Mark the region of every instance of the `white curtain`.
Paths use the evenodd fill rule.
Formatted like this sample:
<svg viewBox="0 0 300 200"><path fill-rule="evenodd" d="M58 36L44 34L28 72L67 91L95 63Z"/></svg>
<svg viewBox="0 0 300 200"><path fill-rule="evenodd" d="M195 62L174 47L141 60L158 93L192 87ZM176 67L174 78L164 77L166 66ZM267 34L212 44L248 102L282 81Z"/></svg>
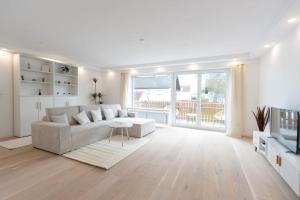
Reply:
<svg viewBox="0 0 300 200"><path fill-rule="evenodd" d="M130 101L130 78L128 73L121 73L120 82L120 89L121 105L123 109L125 109L129 107Z"/></svg>
<svg viewBox="0 0 300 200"><path fill-rule="evenodd" d="M244 65L242 64L237 64L239 65L235 65L231 66L230 81L229 86L230 84L229 92L228 115L228 123L227 134L228 136L237 137L242 137L244 129L243 122L244 124L243 115L243 75Z"/></svg>

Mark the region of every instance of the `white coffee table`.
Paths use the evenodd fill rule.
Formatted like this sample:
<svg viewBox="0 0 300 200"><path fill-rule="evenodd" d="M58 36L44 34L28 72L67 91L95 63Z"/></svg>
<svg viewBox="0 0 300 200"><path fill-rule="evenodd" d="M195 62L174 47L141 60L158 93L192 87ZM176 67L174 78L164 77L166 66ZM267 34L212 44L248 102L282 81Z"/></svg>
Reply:
<svg viewBox="0 0 300 200"><path fill-rule="evenodd" d="M119 122L115 121L117 122L112 122L107 125L112 129L110 133L109 142L110 142L112 135L114 129L119 129L117 128L121 129L122 145L123 148L123 133L125 128L125 130L127 135L128 141L129 139L128 128L132 127L133 125L132 123L126 122Z"/></svg>

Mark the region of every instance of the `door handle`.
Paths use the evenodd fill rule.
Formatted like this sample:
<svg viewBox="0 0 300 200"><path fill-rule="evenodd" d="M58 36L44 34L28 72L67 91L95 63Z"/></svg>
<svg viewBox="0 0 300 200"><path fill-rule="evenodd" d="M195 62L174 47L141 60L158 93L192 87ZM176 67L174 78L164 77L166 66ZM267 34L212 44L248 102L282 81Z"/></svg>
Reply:
<svg viewBox="0 0 300 200"><path fill-rule="evenodd" d="M278 164L280 167L282 164L282 159L279 155Z"/></svg>

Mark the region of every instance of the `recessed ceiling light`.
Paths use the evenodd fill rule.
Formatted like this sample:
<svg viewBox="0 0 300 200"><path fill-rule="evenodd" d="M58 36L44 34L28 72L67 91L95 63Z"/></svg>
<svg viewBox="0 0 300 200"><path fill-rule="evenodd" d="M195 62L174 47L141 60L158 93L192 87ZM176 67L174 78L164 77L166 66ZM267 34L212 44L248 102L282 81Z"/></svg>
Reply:
<svg viewBox="0 0 300 200"><path fill-rule="evenodd" d="M268 44L267 44L263 46L265 47L263 48L270 48L272 46Z"/></svg>
<svg viewBox="0 0 300 200"><path fill-rule="evenodd" d="M290 23L294 23L297 19L295 18L291 18L286 22Z"/></svg>
<svg viewBox="0 0 300 200"><path fill-rule="evenodd" d="M157 72L164 72L165 70L165 69L159 66L157 68Z"/></svg>
<svg viewBox="0 0 300 200"><path fill-rule="evenodd" d="M131 69L130 72L132 74L136 74L137 72L137 70L133 69Z"/></svg>

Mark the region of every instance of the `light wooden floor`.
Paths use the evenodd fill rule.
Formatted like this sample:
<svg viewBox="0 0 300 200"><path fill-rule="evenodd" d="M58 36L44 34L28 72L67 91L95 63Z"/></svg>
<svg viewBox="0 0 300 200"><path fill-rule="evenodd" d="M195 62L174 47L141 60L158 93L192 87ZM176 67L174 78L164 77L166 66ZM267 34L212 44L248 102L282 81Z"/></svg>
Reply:
<svg viewBox="0 0 300 200"><path fill-rule="evenodd" d="M209 200L219 199L238 200L254 199L261 200L267 199L272 200L283 200L298 199L293 192L266 161L259 154L255 153L249 139L240 140L227 137L222 133L218 133L180 128L161 128L151 135L152 140L146 145L108 171L84 164L30 147L26 147L15 150L7 150L0 147L0 199L118 199L122 200L147 199L153 200L168 199L179 199L190 200L194 199Z"/></svg>

